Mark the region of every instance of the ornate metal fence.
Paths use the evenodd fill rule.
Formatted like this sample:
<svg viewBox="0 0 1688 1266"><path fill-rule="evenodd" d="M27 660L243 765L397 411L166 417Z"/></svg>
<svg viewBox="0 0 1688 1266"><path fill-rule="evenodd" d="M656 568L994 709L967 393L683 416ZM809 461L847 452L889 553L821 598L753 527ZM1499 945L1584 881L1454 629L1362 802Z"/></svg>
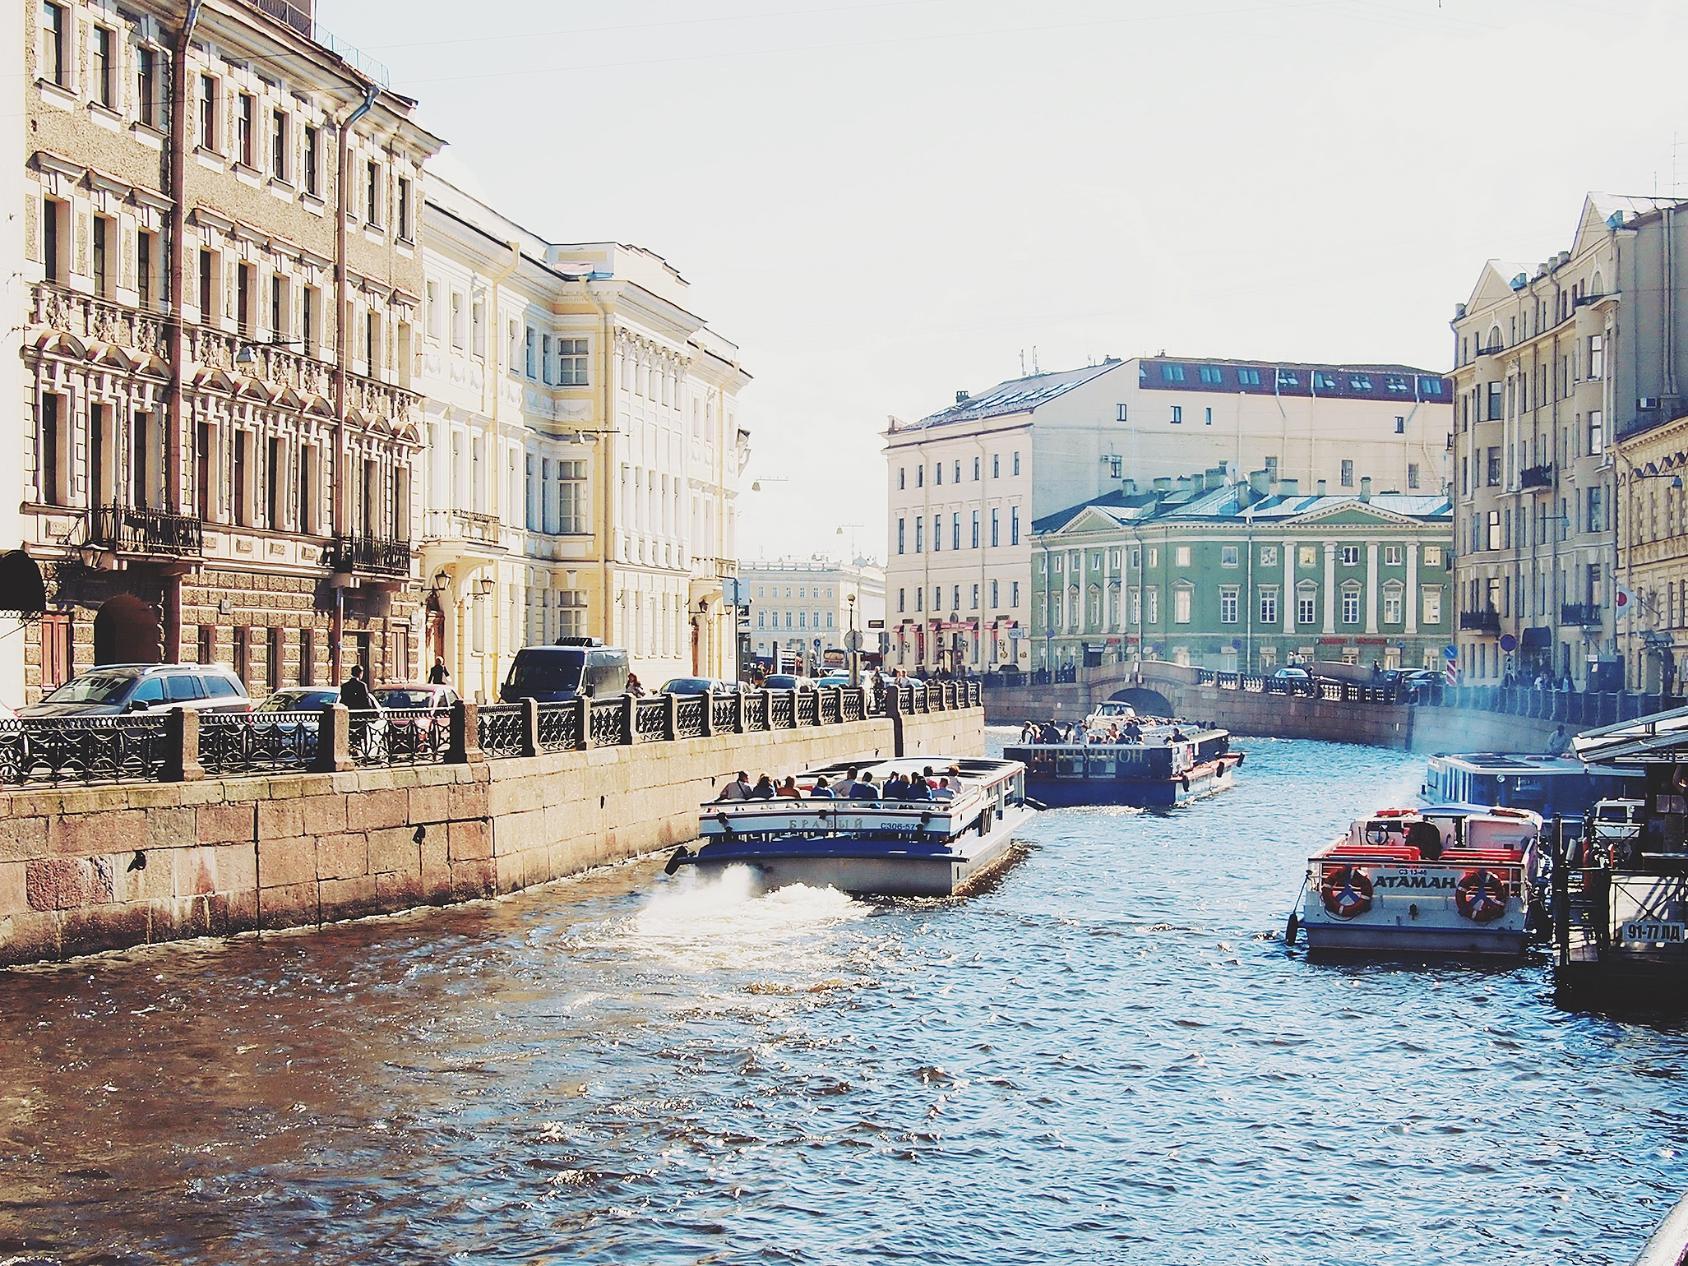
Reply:
<svg viewBox="0 0 1688 1266"><path fill-rule="evenodd" d="M526 731L524 708L519 704L481 705L477 718L479 746L488 758L508 758L522 755L525 749Z"/></svg>
<svg viewBox="0 0 1688 1266"><path fill-rule="evenodd" d="M541 704L539 708L538 727L538 747L543 752L554 752L579 749L581 701L577 699L562 702Z"/></svg>
<svg viewBox="0 0 1688 1266"><path fill-rule="evenodd" d="M769 729L782 729L793 728L795 724L795 707L792 692L781 691L771 695L769 699Z"/></svg>
<svg viewBox="0 0 1688 1266"><path fill-rule="evenodd" d="M297 771L309 768L317 756L321 721L321 711L280 711L241 713L203 713L199 718L198 762L208 775L238 776L244 774Z"/></svg>
<svg viewBox="0 0 1688 1266"><path fill-rule="evenodd" d="M622 701L619 697L611 699L590 700L590 732L593 746L610 746L622 744L627 740L625 717Z"/></svg>
<svg viewBox="0 0 1688 1266"><path fill-rule="evenodd" d="M149 781L158 779L168 763L169 747L166 718L163 714L107 717L6 719L0 722L0 784L11 785Z"/></svg>
<svg viewBox="0 0 1688 1266"><path fill-rule="evenodd" d="M396 765L442 763L450 750L450 713L427 709L407 709L391 708L376 716L353 712L350 717L347 748L353 761L360 765Z"/></svg>
<svg viewBox="0 0 1688 1266"><path fill-rule="evenodd" d="M768 696L759 693L740 696L740 702L744 717L744 729L748 732L766 731L769 727L769 719Z"/></svg>
<svg viewBox="0 0 1688 1266"><path fill-rule="evenodd" d="M649 697L634 700L635 741L641 743L662 741L666 738L667 718L667 700L665 696Z"/></svg>
<svg viewBox="0 0 1688 1266"><path fill-rule="evenodd" d="M717 733L732 733L738 728L739 712L744 696L740 694L731 696L711 696L710 703L713 729Z"/></svg>
<svg viewBox="0 0 1688 1266"><path fill-rule="evenodd" d="M677 698L675 707L676 715L676 739L684 739L702 737L705 733L705 709L709 701L703 696Z"/></svg>

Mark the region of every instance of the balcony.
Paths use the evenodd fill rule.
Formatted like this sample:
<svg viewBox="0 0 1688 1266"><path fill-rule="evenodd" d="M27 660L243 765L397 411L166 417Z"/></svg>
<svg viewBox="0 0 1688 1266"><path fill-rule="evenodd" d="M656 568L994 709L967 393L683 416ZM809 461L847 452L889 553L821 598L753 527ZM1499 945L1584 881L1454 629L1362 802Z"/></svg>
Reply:
<svg viewBox="0 0 1688 1266"><path fill-rule="evenodd" d="M201 556L203 552L203 524L198 518L153 509L112 504L90 509L87 520L87 539L89 544L107 547L119 553L180 558Z"/></svg>
<svg viewBox="0 0 1688 1266"><path fill-rule="evenodd" d="M336 537L328 553L330 570L340 573L362 573L393 577L408 576L411 569L412 553L409 541L365 535Z"/></svg>
<svg viewBox="0 0 1688 1266"><path fill-rule="evenodd" d="M67 332L85 343L104 343L154 357L163 357L165 349L164 324L162 317L45 283L32 286L30 324Z"/></svg>
<svg viewBox="0 0 1688 1266"><path fill-rule="evenodd" d="M1461 611L1459 619L1460 631L1477 632L1498 635L1500 628L1500 617L1495 609L1490 608L1480 611Z"/></svg>
<svg viewBox="0 0 1688 1266"><path fill-rule="evenodd" d="M503 525L497 515L476 511L452 509L432 509L427 512L425 537L430 541L448 545L470 545L502 550Z"/></svg>
<svg viewBox="0 0 1688 1266"><path fill-rule="evenodd" d="M1520 472L1520 489L1527 491L1549 489L1552 485L1554 474L1554 464L1544 463L1539 465L1525 468Z"/></svg>
<svg viewBox="0 0 1688 1266"><path fill-rule="evenodd" d="M1561 625L1579 625L1585 627L1599 627L1602 623L1603 612L1599 604L1584 603L1580 604L1563 604L1561 610Z"/></svg>
<svg viewBox="0 0 1688 1266"><path fill-rule="evenodd" d="M187 331L187 359L194 363L238 376L247 376L267 384L288 388L300 396L327 399L333 394L333 363L245 336L196 325ZM360 414L367 419L377 418L416 423L423 399L418 393L347 370L345 407L348 415ZM250 363L237 364L236 357L243 343L250 347Z"/></svg>

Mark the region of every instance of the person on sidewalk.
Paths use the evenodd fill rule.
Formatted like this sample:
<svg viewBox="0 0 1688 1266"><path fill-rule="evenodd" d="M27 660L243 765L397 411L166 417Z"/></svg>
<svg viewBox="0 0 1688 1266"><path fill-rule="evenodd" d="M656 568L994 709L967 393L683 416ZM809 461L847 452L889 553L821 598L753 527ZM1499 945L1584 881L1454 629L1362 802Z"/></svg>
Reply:
<svg viewBox="0 0 1688 1266"><path fill-rule="evenodd" d="M449 683L451 675L444 665L442 657L436 656L433 666L429 670L427 679L430 684L437 685L444 685Z"/></svg>

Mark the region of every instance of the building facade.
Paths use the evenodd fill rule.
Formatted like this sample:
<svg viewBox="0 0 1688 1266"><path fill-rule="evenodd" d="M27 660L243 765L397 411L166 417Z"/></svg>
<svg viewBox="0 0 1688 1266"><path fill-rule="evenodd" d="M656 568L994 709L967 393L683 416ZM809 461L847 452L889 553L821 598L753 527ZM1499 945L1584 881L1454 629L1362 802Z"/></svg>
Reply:
<svg viewBox="0 0 1688 1266"><path fill-rule="evenodd" d="M380 679L413 676L420 619L412 540L423 409L411 381L423 277L419 242L421 166L441 143L414 122L413 105L317 28L307 8L226 0L190 5L146 0L121 8L88 0L44 0L24 5L23 256L29 295L11 319L21 323L21 533L25 552L44 580L44 602L26 623L25 701L96 662L174 660L231 662L255 696L282 684L331 680L360 660Z"/></svg>
<svg viewBox="0 0 1688 1266"><path fill-rule="evenodd" d="M1227 671L1267 673L1288 665L1324 660L1393 668L1439 667L1451 627L1451 504L1443 494L1373 494L1366 480L1356 495L1301 494L1295 480L1275 480L1263 470L1238 483L1219 469L1137 490L1134 486L1054 514L1034 524L1032 602L1033 666L1047 668L1151 658Z"/></svg>
<svg viewBox="0 0 1688 1266"><path fill-rule="evenodd" d="M852 562L771 560L745 561L738 566L747 601L748 637L752 654L773 672L775 663L789 666L800 661L806 671L846 663L846 632L853 627L861 633L863 654L881 653L885 612L885 571L870 560L858 559Z"/></svg>
<svg viewBox="0 0 1688 1266"><path fill-rule="evenodd" d="M885 435L888 483L887 578L892 661L906 667L982 670L1009 663L1033 667L1031 522L1087 500L1225 462L1231 470L1259 469L1307 488L1357 495L1363 483L1407 496L1440 495L1445 489L1451 389L1441 375L1404 366L1294 364L1153 356L1006 381L977 397L958 391L954 405L913 424L894 423Z"/></svg>
<svg viewBox="0 0 1688 1266"><path fill-rule="evenodd" d="M1681 693L1688 670L1688 460L1688 419L1687 415L1612 441L1615 471L1618 588L1629 600L1613 614L1618 649L1628 687L1651 693Z"/></svg>
<svg viewBox="0 0 1688 1266"><path fill-rule="evenodd" d="M515 651L525 644L585 634L628 648L635 671L652 684L674 675L731 675L735 622L722 583L735 569L738 477L748 456L748 434L738 424L738 396L750 380L736 349L689 310L688 284L672 266L647 250L614 243L555 244L503 216L480 198L436 174L429 177L425 217L428 230L421 381L428 398L427 506L421 544L430 655L440 656L467 697L493 699Z"/></svg>
<svg viewBox="0 0 1688 1266"><path fill-rule="evenodd" d="M1663 495L1638 475L1653 459L1644 443L1627 465L1613 451L1684 413L1680 385L1688 376L1688 344L1678 326L1688 287L1671 262L1688 246L1682 202L1591 193L1585 200L1571 247L1534 266L1490 260L1454 320L1456 415L1452 434L1461 670L1466 681L1498 681L1509 671L1527 678L1542 673L1605 689L1639 685L1647 670L1614 600L1621 570L1620 506L1648 507Z"/></svg>

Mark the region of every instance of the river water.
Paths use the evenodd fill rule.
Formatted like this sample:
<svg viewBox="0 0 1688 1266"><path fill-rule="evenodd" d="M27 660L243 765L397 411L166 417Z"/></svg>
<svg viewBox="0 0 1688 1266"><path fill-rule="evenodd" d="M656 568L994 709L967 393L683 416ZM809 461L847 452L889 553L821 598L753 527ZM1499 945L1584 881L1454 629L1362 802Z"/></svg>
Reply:
<svg viewBox="0 0 1688 1266"><path fill-rule="evenodd" d="M991 890L963 901L871 905L801 888L758 897L732 881L691 887L642 862L504 900L255 940L170 947L0 976L0 1263L550 1262L685 1263L1626 1263L1688 1179L1688 1029L1556 1011L1546 967L1331 967L1285 952L1281 933L1307 851L1368 808L1405 800L1419 783L1422 760L1360 747L1255 740L1235 790L1163 816L1097 808L1045 814L1028 829L1022 855Z"/></svg>

